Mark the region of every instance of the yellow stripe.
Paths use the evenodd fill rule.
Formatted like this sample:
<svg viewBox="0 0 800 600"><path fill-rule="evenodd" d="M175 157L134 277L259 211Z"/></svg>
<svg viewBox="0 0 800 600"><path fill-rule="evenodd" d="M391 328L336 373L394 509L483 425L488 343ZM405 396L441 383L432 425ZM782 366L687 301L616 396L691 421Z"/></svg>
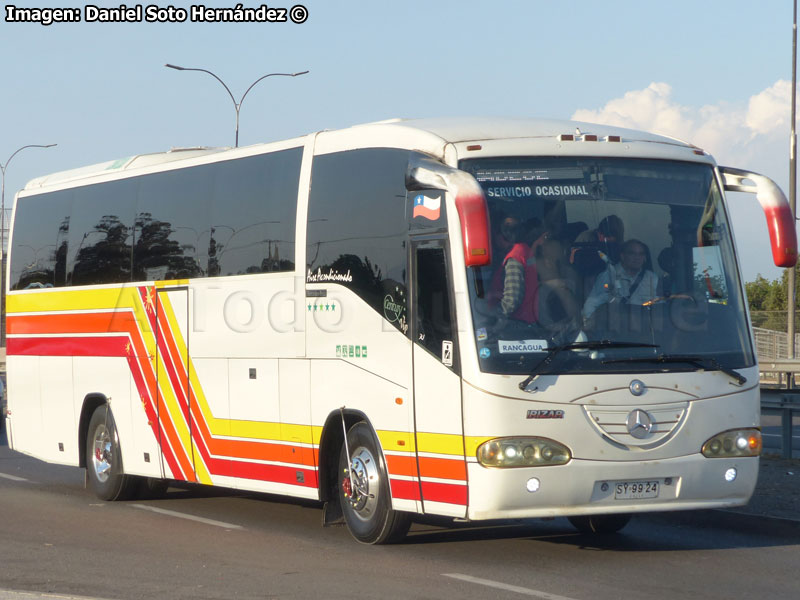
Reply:
<svg viewBox="0 0 800 600"><path fill-rule="evenodd" d="M403 452L415 452L414 437L412 433L399 431L376 431L380 441L383 450Z"/></svg>
<svg viewBox="0 0 800 600"><path fill-rule="evenodd" d="M456 455L459 456L464 456L464 441L462 436L457 434L445 434L425 432L417 432L418 451L421 452Z"/></svg>
<svg viewBox="0 0 800 600"><path fill-rule="evenodd" d="M466 452L466 456L471 457L475 457L477 454L477 450L480 445L489 440L495 438L487 436L476 437L474 436L466 436L465 439Z"/></svg>
<svg viewBox="0 0 800 600"><path fill-rule="evenodd" d="M92 310L102 310L130 308L134 305L138 292L136 287L114 288L97 289L71 288L56 291L51 289L26 293L17 293L11 292L7 297L7 313L28 312L56 312L63 311L84 310L88 307Z"/></svg>

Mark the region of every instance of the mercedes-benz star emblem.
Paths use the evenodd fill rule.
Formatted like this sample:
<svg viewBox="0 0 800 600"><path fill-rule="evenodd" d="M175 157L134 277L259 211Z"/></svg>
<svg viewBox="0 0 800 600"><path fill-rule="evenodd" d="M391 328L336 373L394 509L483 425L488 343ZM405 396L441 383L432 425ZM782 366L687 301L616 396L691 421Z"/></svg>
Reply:
<svg viewBox="0 0 800 600"><path fill-rule="evenodd" d="M626 423L628 432L634 437L638 439L645 439L652 431L654 424L653 420L650 414L641 409L635 409L629 413Z"/></svg>

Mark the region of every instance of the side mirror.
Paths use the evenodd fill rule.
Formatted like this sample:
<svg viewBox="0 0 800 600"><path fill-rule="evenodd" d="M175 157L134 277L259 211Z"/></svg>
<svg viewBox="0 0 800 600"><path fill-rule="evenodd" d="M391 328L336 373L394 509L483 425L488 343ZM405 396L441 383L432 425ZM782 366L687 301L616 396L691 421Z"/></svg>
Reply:
<svg viewBox="0 0 800 600"><path fill-rule="evenodd" d="M797 263L797 244L796 223L788 202L784 194L774 181L767 177L759 174L729 167L718 167L722 175L725 190L750 193L755 193L758 200L766 216L774 263L777 267L792 268Z"/></svg>
<svg viewBox="0 0 800 600"><path fill-rule="evenodd" d="M448 166L428 158L411 158L406 174L405 183L407 191L416 191L426 189L434 189L445 190L455 196L455 204L459 217L463 243L464 260L467 267L476 266L483 266L491 264L491 251L487 202L482 189L474 177L465 172Z"/></svg>

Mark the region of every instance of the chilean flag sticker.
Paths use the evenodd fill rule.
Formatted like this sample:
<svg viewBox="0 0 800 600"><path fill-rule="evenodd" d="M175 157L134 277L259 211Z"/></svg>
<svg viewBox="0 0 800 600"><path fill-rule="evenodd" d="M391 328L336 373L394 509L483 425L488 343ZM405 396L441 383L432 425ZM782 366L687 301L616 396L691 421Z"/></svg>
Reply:
<svg viewBox="0 0 800 600"><path fill-rule="evenodd" d="M439 220L440 214L441 198L432 198L428 197L423 194L419 194L414 198L412 218L423 217L430 220Z"/></svg>

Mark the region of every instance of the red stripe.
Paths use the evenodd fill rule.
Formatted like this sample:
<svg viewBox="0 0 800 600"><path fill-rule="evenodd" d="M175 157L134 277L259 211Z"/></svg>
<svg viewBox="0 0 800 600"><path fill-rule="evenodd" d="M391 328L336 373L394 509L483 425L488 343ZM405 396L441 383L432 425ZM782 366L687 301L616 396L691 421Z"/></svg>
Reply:
<svg viewBox="0 0 800 600"><path fill-rule="evenodd" d="M316 488L318 485L316 472L312 470L286 466L249 463L229 460L212 459L215 464L226 463L233 477L239 477L248 479L281 483L311 488ZM298 481L298 474L302 477L303 481Z"/></svg>
<svg viewBox="0 0 800 600"><path fill-rule="evenodd" d="M126 356L126 345L128 341L128 335L121 335L117 336L89 337L66 338L62 337L7 338L7 355L60 356L122 357Z"/></svg>
<svg viewBox="0 0 800 600"><path fill-rule="evenodd" d="M415 481L392 479L390 479L390 483L391 493L393 498L411 500L420 500L419 484Z"/></svg>
<svg viewBox="0 0 800 600"><path fill-rule="evenodd" d="M425 501L432 501L466 506L468 498L467 485L456 485L444 483L422 481L421 483L423 496Z"/></svg>
<svg viewBox="0 0 800 600"><path fill-rule="evenodd" d="M316 488L318 484L316 470L290 465L274 465L234 460L227 458L212 457L207 446L204 434L193 438L197 450L201 455L210 473L214 474L295 485L312 488ZM204 422L200 423L193 418L193 424L201 432L209 435ZM302 481L298 481L298 474L301 474Z"/></svg>

